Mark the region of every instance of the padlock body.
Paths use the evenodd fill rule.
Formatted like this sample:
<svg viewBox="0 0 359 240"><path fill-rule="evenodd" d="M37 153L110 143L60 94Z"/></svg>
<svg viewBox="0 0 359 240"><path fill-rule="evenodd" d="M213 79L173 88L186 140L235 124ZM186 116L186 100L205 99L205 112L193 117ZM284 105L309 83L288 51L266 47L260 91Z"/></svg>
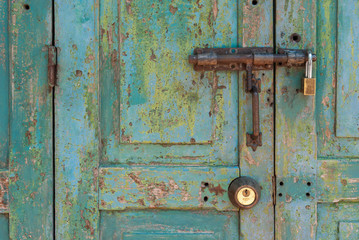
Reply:
<svg viewBox="0 0 359 240"><path fill-rule="evenodd" d="M316 89L316 79L314 78L304 78L303 81L303 85L304 95L315 95Z"/></svg>

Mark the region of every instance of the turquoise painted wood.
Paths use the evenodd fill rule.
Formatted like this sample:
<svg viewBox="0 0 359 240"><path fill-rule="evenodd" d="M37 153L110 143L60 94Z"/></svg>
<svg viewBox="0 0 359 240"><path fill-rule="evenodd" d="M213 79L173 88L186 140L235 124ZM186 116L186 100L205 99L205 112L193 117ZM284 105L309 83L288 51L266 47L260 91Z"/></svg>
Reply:
<svg viewBox="0 0 359 240"><path fill-rule="evenodd" d="M300 88L300 80L304 75L302 70L294 69L290 70L276 69L276 173L277 177L276 234L276 239L358 239L359 206L358 202L359 180L358 110L359 102L358 98L357 57L359 46L357 42L359 21L358 14L358 2L354 0L326 0L324 1L277 1L277 17L276 26L277 46L292 48L308 48L317 53L318 59L316 64L317 92L316 97L305 97L296 90ZM290 36L293 32L301 35L301 42L290 41Z"/></svg>
<svg viewBox="0 0 359 240"><path fill-rule="evenodd" d="M345 1L338 1L337 6L337 53L338 55L336 60L337 80L337 94L336 105L337 109L336 116L336 137L354 137L359 138L359 109L358 105L359 99L359 45L356 40L359 35L359 2L357 1L343 0Z"/></svg>
<svg viewBox="0 0 359 240"><path fill-rule="evenodd" d="M55 206L56 210L55 221L55 239L99 239L98 226L99 222L98 199L99 132L98 123L99 106L98 101L99 68L98 61L98 2L94 1L72 0L64 1L55 1L55 32L56 44L59 48L58 63L58 86L55 91L55 163Z"/></svg>
<svg viewBox="0 0 359 240"><path fill-rule="evenodd" d="M305 96L298 91L301 87L301 80L304 76L304 68L282 68L276 67L276 111L275 126L276 136L275 153L276 195L276 230L276 239L316 239L316 216L317 204L316 197L316 185L317 161L316 156L317 146L315 104L316 96ZM282 48L309 49L316 52L316 1L306 1L278 0L276 7L276 46ZM300 34L301 38L299 42L292 41L290 36L294 33Z"/></svg>
<svg viewBox="0 0 359 240"><path fill-rule="evenodd" d="M9 96L10 92L9 91L10 80L9 75L9 34L8 28L9 26L9 5L7 1L2 0L0 3L0 117L0 140L1 138L0 147L0 217L0 239L9 239L9 224L8 205L9 207L8 198L8 173L9 139L9 103L10 105Z"/></svg>
<svg viewBox="0 0 359 240"><path fill-rule="evenodd" d="M318 182L318 222L317 239L358 239L359 205L359 177L358 110L359 101L358 92L359 80L357 76L358 59L356 57L359 47L357 40L359 33L359 20L358 16L359 6L357 1L351 0L336 1L328 0L318 4L317 50L320 56L317 66L317 73L319 84L317 101L318 137L318 172L317 176ZM334 34L328 35L329 28Z"/></svg>
<svg viewBox="0 0 359 240"><path fill-rule="evenodd" d="M245 133L251 130L250 98L242 88L243 74L225 72L197 74L187 62L187 56L197 47L271 46L273 42L272 0L255 5L248 1L233 1L201 0L196 2L182 1L118 1L112 0L90 1L70 1L56 0L55 5L55 29L56 43L59 48L58 63L58 84L55 95L55 120L56 238L64 239L237 239L241 236L246 239L274 238L274 210L272 194L272 178L274 173L273 124L273 72L258 73L263 79L264 92L261 96L261 116L263 120L262 131L268 144L255 153L245 146ZM263 183L262 199L256 208L241 213L230 204L227 194L227 189L230 181L240 175L251 175Z"/></svg>
<svg viewBox="0 0 359 240"><path fill-rule="evenodd" d="M254 178L260 183L261 189L261 199L254 208L240 211L240 239L274 239L275 235L274 228L274 200L273 196L274 156L274 76L273 71L259 71L254 73L256 78L261 78L260 109L260 118L263 146L253 152L251 148L246 146L246 133L252 131L252 112L251 105L252 99L245 91L243 86L245 74L240 73L238 93L239 97L239 122L240 126L239 137L239 160L240 174L244 176L249 176ZM273 12L273 1L267 0L265 1L258 1L254 5L255 1L241 1L239 6L242 11L242 18L240 15L238 25L240 46L245 47L253 47L257 46L264 47L272 47L274 43Z"/></svg>
<svg viewBox="0 0 359 240"><path fill-rule="evenodd" d="M12 1L0 0L0 7L0 137L1 141L0 146L0 239L53 239L53 184L52 153L52 91L47 82L47 45L51 44L51 11L51 1Z"/></svg>
<svg viewBox="0 0 359 240"><path fill-rule="evenodd" d="M237 221L237 214L234 212L200 211L186 211L164 210L152 210L148 211L134 211L120 212L104 211L101 215L101 239L129 239L133 240L144 239L148 239L152 240L163 239L179 240L186 239L192 240L223 239L238 239L237 232L232 230L238 228Z"/></svg>
<svg viewBox="0 0 359 240"><path fill-rule="evenodd" d="M358 239L359 229L358 195L359 191L358 98L357 62L359 25L358 4L356 0L293 1L289 0L266 1L202 0L197 1L83 0L54 0L55 26L52 30L52 2L35 0L11 2L0 0L0 115L0 209L0 239L333 239ZM186 58L195 47L223 47L270 46L313 50L318 56L316 64L317 96L303 96L299 91L304 68L279 69L254 73L263 80L260 101L261 127L264 145L255 152L245 146L245 134L252 129L250 96L243 89L244 73L195 73ZM230 181L240 175L254 177L262 186L262 199L253 209L240 211L231 205L227 196L227 188ZM51 45L53 29L58 50L58 84L54 92L47 84L47 45ZM293 32L302 36L298 42L290 39Z"/></svg>
<svg viewBox="0 0 359 240"><path fill-rule="evenodd" d="M9 204L8 193L9 183L8 179L9 171L8 172L9 164L9 140L10 106L10 102L9 98L10 92L10 77L9 73L10 67L10 50L9 46L10 42L9 35L9 5L8 1L2 0L0 3L0 117L0 140L1 138L0 147L0 217L0 239L2 240L9 239Z"/></svg>

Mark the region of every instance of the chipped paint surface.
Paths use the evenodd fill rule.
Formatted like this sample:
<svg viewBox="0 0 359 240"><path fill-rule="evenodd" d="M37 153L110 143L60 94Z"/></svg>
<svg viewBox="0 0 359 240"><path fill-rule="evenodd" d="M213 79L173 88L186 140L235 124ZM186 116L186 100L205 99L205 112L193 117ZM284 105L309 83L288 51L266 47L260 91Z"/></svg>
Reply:
<svg viewBox="0 0 359 240"><path fill-rule="evenodd" d="M125 214L108 215L110 210L129 209L138 209L134 212L139 229L155 223L156 219L145 223L140 220L151 216L150 212L141 213L140 209L165 209L157 215L165 216L168 209L188 209L181 214L183 221L187 215L197 216L197 221L208 228L221 228L227 224L231 226L225 233L213 232L214 236L225 234L238 237L238 213L230 204L226 190L231 180L238 175L238 76L232 73L196 73L187 62L187 55L191 53L195 47L211 46L216 47L237 46L237 20L238 14L235 1L200 0L195 2L181 1L124 1L100 1L100 90L101 112L100 118L102 150L101 165L100 182L99 208L107 211L101 217L101 236L107 236L115 230L108 225L115 217L119 226L126 225ZM208 216L212 216L207 209L232 210L226 223L204 224ZM201 239L200 229L197 233L186 233L187 238ZM201 214L193 213L196 209L206 209ZM166 226L167 221L159 216L160 223ZM119 167L118 164L130 164L132 167ZM206 234L204 239L212 239L211 234ZM158 237L147 234L149 239ZM181 239L182 235L170 237ZM207 180L208 186L203 185Z"/></svg>
<svg viewBox="0 0 359 240"><path fill-rule="evenodd" d="M272 3L268 1L252 8L251 2L205 0L193 2L183 1L128 1L102 0L98 4L76 1L69 5L58 0L56 14L60 53L59 86L56 91L57 152L56 156L57 190L57 237L62 238L81 238L96 239L99 229L101 235L113 232L112 238L127 222L125 212L110 211L119 209L174 208L192 209L180 213L183 222L190 215L204 228L215 229L214 234L229 239L238 238L238 211L212 213L210 208L234 210L226 196L226 185L238 172L238 156L245 155L256 163L248 166L243 157L242 174L256 176L263 184L263 199L256 209L241 213L242 235L249 239L265 238L273 235L272 177L273 173L273 80L272 73L260 73L265 91L261 96L262 131L268 144L255 154L243 145L245 133L251 129L248 104L250 100L244 93L241 82L243 75L234 73L195 73L187 62L187 56L196 47L232 47L250 45L260 45L271 46L272 42ZM145 223L140 218L153 216L150 211L131 210L139 229L157 223L155 219ZM99 63L97 58L93 26L99 10ZM159 224L163 224L168 210L158 213ZM252 16L264 11L265 15L257 21L248 21ZM99 118L101 134L97 136L96 113L100 113ZM97 164L100 163L99 188L97 188ZM219 220L212 224L203 224L209 218ZM201 202L204 193L208 195L208 201ZM208 178L208 187L200 186ZM254 33L265 30L263 37ZM77 30L70 34L64 30L72 29ZM226 216L223 222L216 215ZM100 145L100 155L94 149ZM100 107L96 106L98 92ZM120 227L113 228L112 220ZM96 191L100 191L100 199L95 195ZM99 213L97 206L105 211ZM195 174L200 167L202 172ZM97 80L97 68L100 75ZM196 209L205 209L199 213ZM253 231L253 226L260 231Z"/></svg>
<svg viewBox="0 0 359 240"><path fill-rule="evenodd" d="M203 240L226 239L238 239L238 227L237 214L234 212L220 212L211 210L203 211L185 211L163 210L146 210L144 211L103 211L101 215L101 239L126 239L144 239L149 240L166 239L177 240L190 239Z"/></svg>
<svg viewBox="0 0 359 240"><path fill-rule="evenodd" d="M339 225L339 238L340 240L349 239L359 239L359 221L355 222L340 222Z"/></svg>
<svg viewBox="0 0 359 240"><path fill-rule="evenodd" d="M354 240L358 239L359 233L359 212L358 203L322 203L318 205L318 231L317 240L336 240L338 239L343 240Z"/></svg>
<svg viewBox="0 0 359 240"><path fill-rule="evenodd" d="M8 14L8 1L2 0L0 2L0 80L0 112L1 116L0 121L0 140L1 138L0 147L0 169L6 168L8 167L9 139L9 76L9 49Z"/></svg>
<svg viewBox="0 0 359 240"><path fill-rule="evenodd" d="M130 167L126 168L101 168L100 173L100 209L105 210L144 209L150 208L183 209L199 209L236 210L228 200L227 189L231 181L239 175L238 167L215 167L211 168L205 167Z"/></svg>
<svg viewBox="0 0 359 240"><path fill-rule="evenodd" d="M337 20L337 27L338 31L337 36L337 80L336 123L336 137L354 137L359 138L359 56L359 44L357 40L359 36L359 2L351 0L342 0L337 2L337 9L338 13Z"/></svg>
<svg viewBox="0 0 359 240"><path fill-rule="evenodd" d="M240 211L240 224L241 238L246 239L274 239L274 214L272 178L274 174L274 124L273 119L274 107L273 96L274 92L273 83L274 78L273 71L256 71L253 75L257 78L261 78L261 87L262 91L259 95L260 101L259 105L260 109L260 129L264 144L254 152L246 146L246 133L252 131L252 101L251 96L247 94L241 82L238 89L239 103L239 130L239 149L240 153L239 162L241 175L254 178L261 185L261 198L257 205L253 208ZM243 30L238 33L241 46L246 47L256 47L261 46L266 47L273 46L273 1L260 1L254 6L251 1L239 1L240 8L238 27ZM245 77L245 73L240 73L240 76Z"/></svg>
<svg viewBox="0 0 359 240"><path fill-rule="evenodd" d="M83 1L55 0L55 33L57 45L59 49L58 58L58 85L55 92L55 121L56 125L55 134L55 146L56 150L55 159L56 183L55 187L56 205L56 239L99 239L98 232L98 167L99 158L98 151L99 146L98 135L98 115L99 111L98 102L98 24L97 20L99 8L97 1Z"/></svg>
<svg viewBox="0 0 359 240"><path fill-rule="evenodd" d="M10 108L9 95L10 88L9 87L10 82L9 73L9 51L10 53L9 44L9 30L8 32L9 24L9 4L7 0L0 0L0 116L0 140L1 138L0 147L0 214L0 239L9 239L9 214L5 214L9 212L8 186L9 185L8 176L9 137L9 128L10 116L9 112Z"/></svg>
<svg viewBox="0 0 359 240"><path fill-rule="evenodd" d="M319 58L317 64L318 68L317 72L318 80L321 84L318 85L318 99L322 99L322 105L317 102L318 136L318 156L321 160L318 165L317 185L318 189L318 213L318 222L317 239L358 239L358 225L359 219L358 204L359 188L358 184L359 170L358 160L359 156L358 133L358 83L357 70L359 46L355 38L358 34L358 25L359 21L358 14L359 7L357 1L342 0L344 1L324 0L318 6L318 42L317 46ZM333 34L328 34L329 30Z"/></svg>
<svg viewBox="0 0 359 240"><path fill-rule="evenodd" d="M328 202L359 201L359 183L358 179L359 173L359 160L346 160L342 159L340 160L324 160L320 161L319 165L318 178L318 185L321 186L318 190L318 200L322 202Z"/></svg>
<svg viewBox="0 0 359 240"><path fill-rule="evenodd" d="M103 148L103 163L121 163L140 164L151 162L161 164L206 164L217 165L237 164L238 153L237 142L238 122L229 120L238 115L237 76L230 73L204 74L196 73L187 62L187 56L196 47L207 46L233 46L237 45L236 34L237 11L229 2L217 3L211 0L193 2L181 1L174 3L170 1L155 2L137 1L120 1L118 7L116 1L101 1L100 25L101 31L100 53L101 61L100 77L101 113L100 119ZM214 22L214 11L217 15Z"/></svg>
<svg viewBox="0 0 359 240"><path fill-rule="evenodd" d="M319 82L317 91L318 99L323 99L317 103L318 125L318 155L320 158L333 157L354 158L359 156L358 138L349 137L358 134L358 128L352 125L358 124L357 114L358 96L358 79L355 68L355 57L351 57L352 51L356 52L359 48L357 41L352 42L351 38L352 34L357 33L357 14L353 13L359 9L357 1L340 1L340 6L337 5L338 1L332 0L325 0L318 7L318 46L317 54L322 57L318 58L317 66L318 70L317 78ZM347 59L349 62L346 67L342 65L336 66L339 60L338 56L344 56L337 52L341 49L350 53ZM348 34L339 33L341 41L337 42L338 37L336 33L338 27ZM337 10L339 6L344 12L338 15ZM344 125L336 131L336 124ZM325 98L325 104L318 104ZM340 66L344 67L340 69L336 68ZM348 3L350 8L345 7ZM327 34L329 30L332 34ZM341 19L337 18L342 15ZM350 21L346 21L347 17Z"/></svg>
<svg viewBox="0 0 359 240"><path fill-rule="evenodd" d="M9 24L9 77L2 78L1 81L9 81L10 91L10 117L9 132L10 136L9 147L9 169L8 180L2 174L0 186L1 192L9 183L9 239L53 239L53 190L52 145L52 92L47 81L47 50L46 45L51 45L51 18L51 1L32 0L25 9L24 1L1 1L1 5L8 2Z"/></svg>
<svg viewBox="0 0 359 240"><path fill-rule="evenodd" d="M317 167L316 150L316 138L315 101L314 97L305 96L297 91L301 86L301 80L304 76L304 69L300 68L277 68L276 73L276 117L275 121L276 135L276 161L275 165L277 180L277 188L276 197L277 201L276 210L276 239L316 239L316 188L307 186L307 182L311 182L311 186L316 186L316 173ZM277 1L276 18L276 46L284 48L306 49L310 49L315 53L316 39L316 1L307 1L282 0ZM301 42L297 42L291 41L290 36L294 33L301 35Z"/></svg>
<svg viewBox="0 0 359 240"><path fill-rule="evenodd" d="M8 197L9 180L8 175L9 175L7 171L6 172L4 171L5 172L0 172L0 212L8 212L8 204L9 200Z"/></svg>
<svg viewBox="0 0 359 240"><path fill-rule="evenodd" d="M356 115L345 114L357 97L356 65L347 70L351 76L337 81L334 66L342 61L336 58L336 36L327 34L336 24L336 0L326 0L318 3L318 34L316 34L316 1L277 0L276 47L318 49L318 84L317 101L312 97L304 97L297 92L304 69L276 69L276 89L273 89L273 73L268 71L255 73L262 77L262 92L260 96L261 130L266 144L255 153L245 146L245 133L251 129L250 99L241 86L243 73L195 73L187 63L187 55L196 47L273 46L273 1L260 1L254 6L251 1L214 0L180 1L101 0L97 1L70 1L55 0L57 42L59 49L59 85L56 89L55 103L56 139L56 237L60 239L108 239L121 237L155 239L161 238L234 239L240 236L245 239L274 239L274 219L272 177L274 173L274 147L273 104L276 104L276 149L277 201L275 223L276 239L330 239L333 235L345 239L357 235L357 218L351 218L347 213L356 211L358 187L357 161L349 158L358 157L359 151L356 138L336 138L341 135L348 137L356 134L349 125L335 129L336 120L351 118ZM35 17L44 20L43 35L25 43L36 50L49 41L48 32L51 23L46 13L50 8L47 1L45 7L25 12L21 3L12 3L12 39L13 43L11 76L13 109L11 131L14 135L10 147L10 178L0 176L0 212L7 212L6 193L9 180L11 214L10 231L13 237L47 239L52 237L52 172L51 120L51 93L42 74L47 72L45 63L30 62L32 58L46 60L45 52L39 51L34 55L28 55L18 47L31 32L23 31L25 21L32 28ZM262 199L255 208L238 213L229 203L226 193L228 184L239 173L238 164L242 175L254 177L262 185ZM0 124L0 134L5 139L0 146L0 165L5 170L7 166L7 119L2 117ZM339 34L340 41L349 41L343 36L354 36L356 32L345 24L346 33ZM349 48L339 47L344 53L351 50L352 62L356 62L356 44ZM299 44L288 39L294 31L302 36ZM6 63L0 62L0 74L7 74ZM0 54L6 55L6 43L0 42ZM0 214L0 223L6 223L8 214ZM0 89L4 102L8 101L3 93L6 84ZM335 112L336 107L343 105L342 112ZM38 229L29 224L29 219L37 224ZM33 213L38 213L38 218L31 218ZM328 155L336 159L325 159ZM354 87L352 92L346 86ZM347 0L340 4L351 3Z"/></svg>
<svg viewBox="0 0 359 240"><path fill-rule="evenodd" d="M300 86L303 74L297 70L277 70L277 80L276 130L277 134L276 165L277 182L276 233L278 239L356 239L356 223L359 219L358 209L358 177L359 167L357 159L359 155L359 149L356 138L349 138L357 135L357 128L352 126L358 123L356 106L358 105L356 72L356 57L350 57L357 51L359 46L352 40L357 30L351 25L359 19L354 17L347 21L349 15L357 16L357 1L341 1L328 0L324 1L281 1L277 6L277 45L290 48L308 48L314 50L318 56L317 71L318 90L315 98L304 97L296 91ZM289 40L288 35L295 33L302 35L302 40L298 43ZM343 125L339 128L335 123ZM337 25L339 34L336 33Z"/></svg>

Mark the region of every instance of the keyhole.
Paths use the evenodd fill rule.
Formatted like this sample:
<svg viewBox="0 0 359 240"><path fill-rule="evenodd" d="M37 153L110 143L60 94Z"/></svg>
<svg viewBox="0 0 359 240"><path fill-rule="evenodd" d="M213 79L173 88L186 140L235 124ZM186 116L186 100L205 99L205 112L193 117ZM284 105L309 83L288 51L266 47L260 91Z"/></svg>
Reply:
<svg viewBox="0 0 359 240"><path fill-rule="evenodd" d="M242 194L243 194L244 197L248 197L250 194L251 193L247 190L249 189L245 189Z"/></svg>

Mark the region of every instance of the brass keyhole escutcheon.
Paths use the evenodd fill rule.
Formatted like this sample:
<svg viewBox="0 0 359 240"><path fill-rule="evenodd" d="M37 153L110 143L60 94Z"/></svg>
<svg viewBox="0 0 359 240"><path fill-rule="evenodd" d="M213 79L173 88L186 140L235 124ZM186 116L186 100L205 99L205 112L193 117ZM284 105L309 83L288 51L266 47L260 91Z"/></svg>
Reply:
<svg viewBox="0 0 359 240"><path fill-rule="evenodd" d="M234 179L231 183L228 190L229 197L233 205L234 205L240 208L245 209L251 208L256 205L259 200L260 196L260 187L258 183L254 180L252 178L246 177L241 177Z"/></svg>
<svg viewBox="0 0 359 240"><path fill-rule="evenodd" d="M252 188L244 187L246 188L243 188L239 191L238 191L237 195L237 199L239 203L246 206L251 205L255 200L256 195L255 194L254 190L250 189Z"/></svg>

